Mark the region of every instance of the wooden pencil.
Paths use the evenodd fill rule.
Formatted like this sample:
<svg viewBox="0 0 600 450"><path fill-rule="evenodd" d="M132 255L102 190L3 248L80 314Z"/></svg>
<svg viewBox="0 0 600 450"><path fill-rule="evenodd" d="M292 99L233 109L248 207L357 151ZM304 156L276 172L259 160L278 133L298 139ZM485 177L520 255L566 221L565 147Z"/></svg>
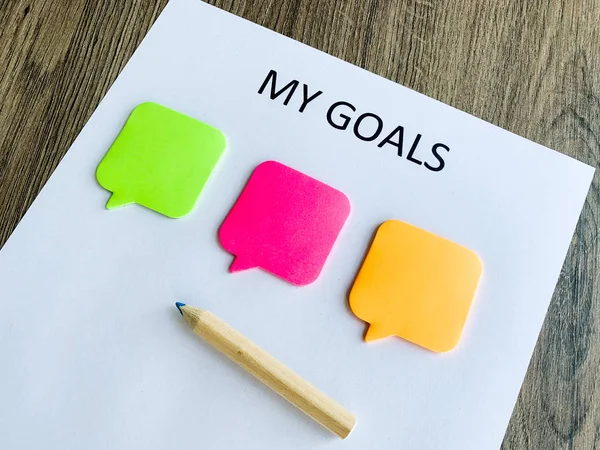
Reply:
<svg viewBox="0 0 600 450"><path fill-rule="evenodd" d="M278 360L269 354L211 312L188 306L178 302L176 306L188 324L196 334L216 349L222 353L323 426L343 439L347 437L355 426L356 420L354 416L338 403L320 391Z"/></svg>

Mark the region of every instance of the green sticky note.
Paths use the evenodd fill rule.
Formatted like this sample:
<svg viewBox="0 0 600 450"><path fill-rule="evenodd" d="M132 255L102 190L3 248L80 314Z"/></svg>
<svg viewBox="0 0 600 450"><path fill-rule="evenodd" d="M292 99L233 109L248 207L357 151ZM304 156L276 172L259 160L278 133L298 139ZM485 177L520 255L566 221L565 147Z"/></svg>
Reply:
<svg viewBox="0 0 600 450"><path fill-rule="evenodd" d="M133 203L139 204L172 218L179 218L189 213L193 208L204 186L226 147L226 139L221 131L200 121L155 103L142 103L134 109L120 133L97 168L96 177L101 186L113 193L105 207L111 209Z"/></svg>

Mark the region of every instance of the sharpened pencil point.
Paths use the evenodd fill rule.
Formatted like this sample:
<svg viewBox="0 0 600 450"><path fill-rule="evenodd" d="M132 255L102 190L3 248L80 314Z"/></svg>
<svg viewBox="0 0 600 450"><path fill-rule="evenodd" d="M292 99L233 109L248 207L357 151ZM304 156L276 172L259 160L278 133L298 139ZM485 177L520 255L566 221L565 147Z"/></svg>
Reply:
<svg viewBox="0 0 600 450"><path fill-rule="evenodd" d="M176 306L178 309L181 315L183 316L183 312L182 312L181 308L186 306L186 304L181 302L176 302Z"/></svg>

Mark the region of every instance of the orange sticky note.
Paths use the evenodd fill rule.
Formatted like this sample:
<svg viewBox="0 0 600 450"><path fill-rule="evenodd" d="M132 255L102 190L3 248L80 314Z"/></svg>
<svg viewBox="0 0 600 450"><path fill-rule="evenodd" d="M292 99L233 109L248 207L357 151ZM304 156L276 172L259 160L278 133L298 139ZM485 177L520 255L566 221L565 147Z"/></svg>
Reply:
<svg viewBox="0 0 600 450"><path fill-rule="evenodd" d="M355 315L370 324L364 338L367 342L395 335L435 352L447 352L458 344L482 271L481 261L473 251L434 234L400 221L390 220L380 226L350 293L350 306Z"/></svg>

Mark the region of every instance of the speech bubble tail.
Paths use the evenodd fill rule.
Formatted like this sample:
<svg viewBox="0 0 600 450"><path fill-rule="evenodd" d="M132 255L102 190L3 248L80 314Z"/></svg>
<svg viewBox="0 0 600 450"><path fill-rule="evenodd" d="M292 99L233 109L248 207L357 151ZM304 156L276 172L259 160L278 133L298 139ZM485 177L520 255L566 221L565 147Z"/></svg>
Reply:
<svg viewBox="0 0 600 450"><path fill-rule="evenodd" d="M370 325L364 337L365 342L370 342L388 337L395 335L394 331L380 325Z"/></svg>
<svg viewBox="0 0 600 450"><path fill-rule="evenodd" d="M110 210L132 203L130 200L128 200L123 196L116 193L113 193L106 204L106 208Z"/></svg>
<svg viewBox="0 0 600 450"><path fill-rule="evenodd" d="M232 263L229 268L229 271L232 273L243 271L254 267L256 266L249 261L238 257L237 256Z"/></svg>

